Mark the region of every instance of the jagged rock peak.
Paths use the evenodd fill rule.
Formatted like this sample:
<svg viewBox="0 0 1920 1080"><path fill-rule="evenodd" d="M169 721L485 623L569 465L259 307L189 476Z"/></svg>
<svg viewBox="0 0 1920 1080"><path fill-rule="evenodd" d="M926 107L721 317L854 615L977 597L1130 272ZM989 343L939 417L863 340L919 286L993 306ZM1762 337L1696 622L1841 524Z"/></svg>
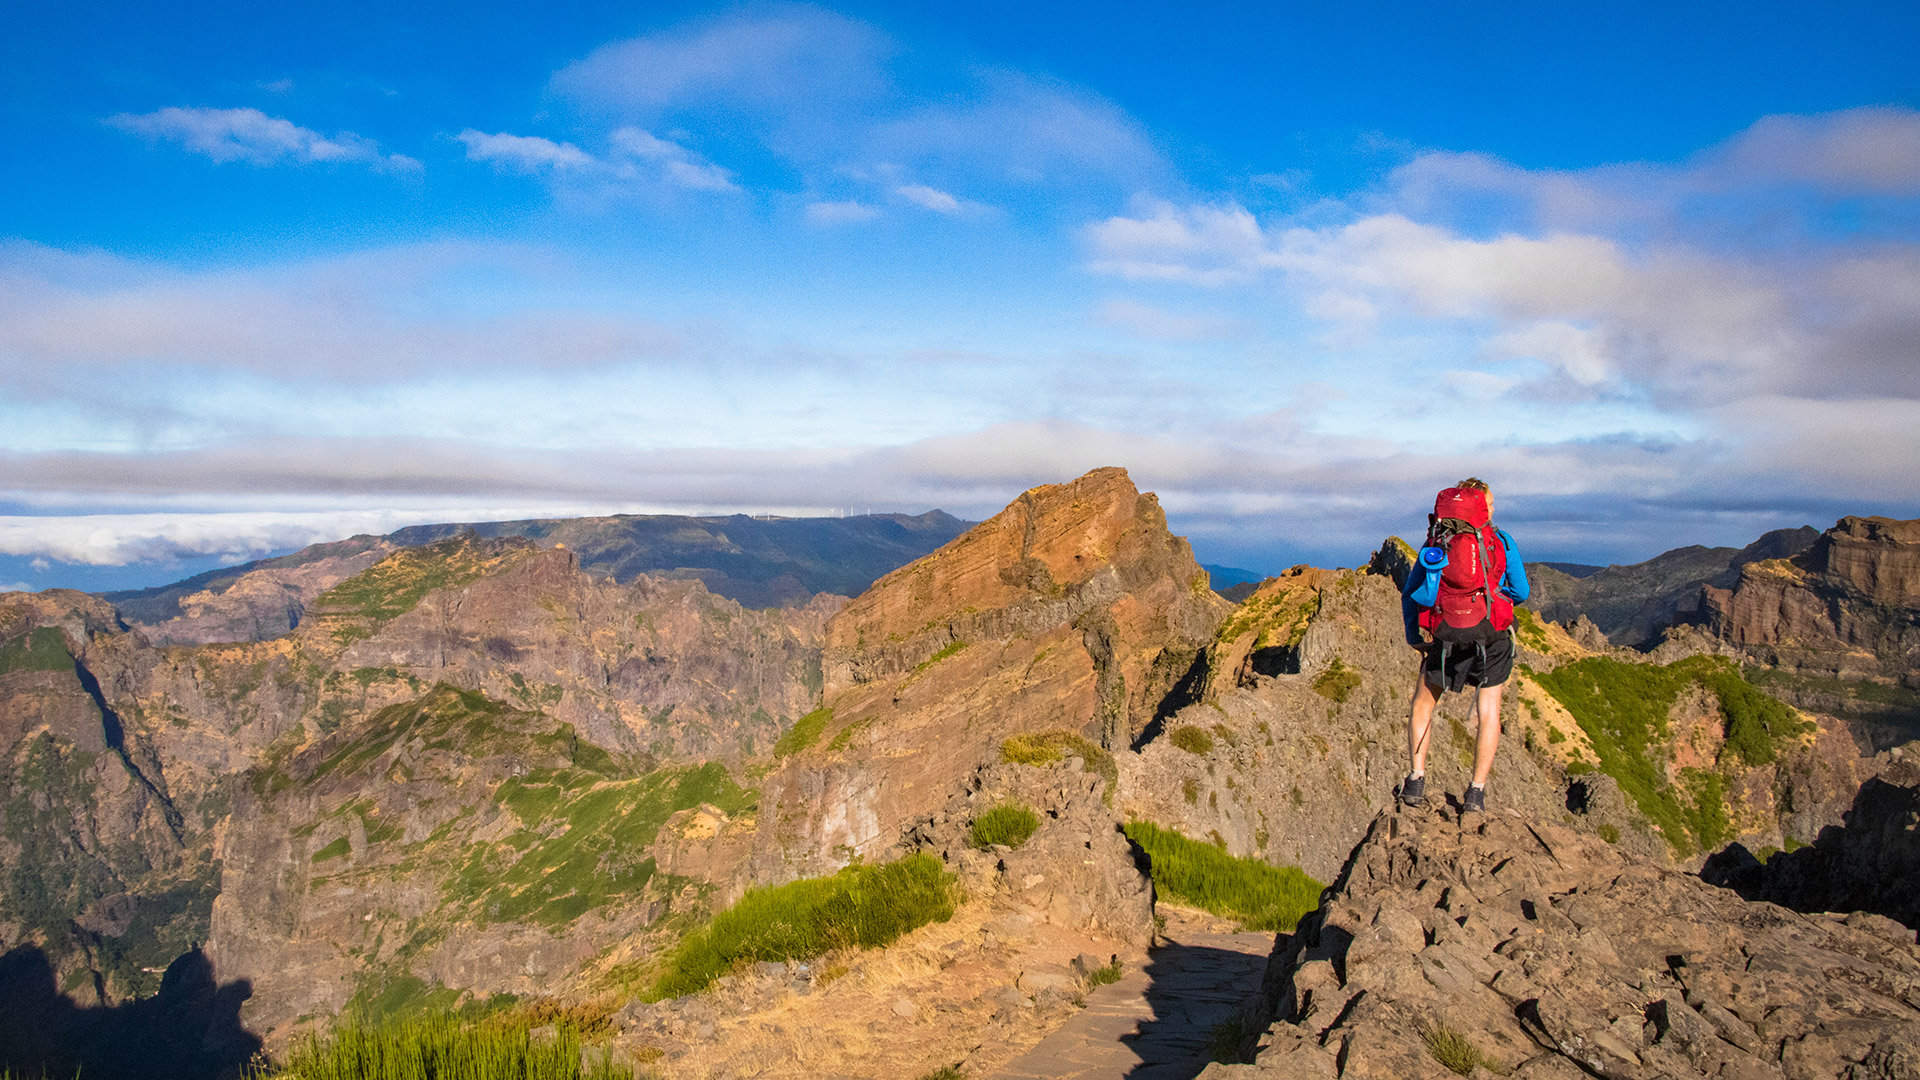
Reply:
<svg viewBox="0 0 1920 1080"><path fill-rule="evenodd" d="M1171 535L1156 495L1139 492L1124 469L1105 466L1065 484L1042 485L1023 493L1004 510L927 556L889 574L848 605L829 627L826 679L830 689L910 670L955 641L1000 640L1054 626L1161 583L1172 583L1166 613L1172 635L1197 647L1208 640L1226 605L1215 596L1185 540Z"/></svg>
<svg viewBox="0 0 1920 1080"><path fill-rule="evenodd" d="M1443 1080L1452 1072L1530 1077L1912 1077L1920 1038L1920 954L1912 931L1880 915L1805 915L1757 902L1623 853L1599 838L1507 813L1458 817L1438 808L1381 813L1318 909L1276 951L1267 980L1277 1019L1258 1041L1254 1066L1214 1066L1205 1074Z"/></svg>

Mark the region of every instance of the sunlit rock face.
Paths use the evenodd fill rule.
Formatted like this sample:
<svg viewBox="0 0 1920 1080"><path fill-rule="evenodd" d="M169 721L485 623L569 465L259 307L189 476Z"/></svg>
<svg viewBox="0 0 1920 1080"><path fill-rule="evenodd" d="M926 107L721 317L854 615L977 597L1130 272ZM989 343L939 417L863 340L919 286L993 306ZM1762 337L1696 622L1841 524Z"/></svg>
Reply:
<svg viewBox="0 0 1920 1080"><path fill-rule="evenodd" d="M1063 729L1083 733L1109 747L1124 747L1177 698L1176 687L1197 681L1203 650L1230 605L1213 593L1185 541L1170 534L1155 496L1138 492L1123 469L1098 469L1071 483L1038 487L953 542L883 578L828 623L824 658L825 704L833 712L816 745L804 749L767 782L759 873L768 879L816 871L875 853L893 842L904 824L932 813L945 802L955 781L995 758L1003 741L1014 734Z"/></svg>

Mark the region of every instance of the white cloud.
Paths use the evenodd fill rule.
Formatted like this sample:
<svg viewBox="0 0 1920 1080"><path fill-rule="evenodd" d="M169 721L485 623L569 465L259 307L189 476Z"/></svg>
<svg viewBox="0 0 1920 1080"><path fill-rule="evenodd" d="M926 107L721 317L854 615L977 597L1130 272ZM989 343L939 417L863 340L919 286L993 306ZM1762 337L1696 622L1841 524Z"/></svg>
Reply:
<svg viewBox="0 0 1920 1080"><path fill-rule="evenodd" d="M413 171L421 168L421 162L403 155L383 153L377 142L347 131L328 136L251 108L230 109L167 107L148 114L119 114L106 122L122 130L151 139L168 139L217 163L239 161L262 166L289 161L298 163L361 162L390 171Z"/></svg>
<svg viewBox="0 0 1920 1080"><path fill-rule="evenodd" d="M527 173L535 173L545 169L575 169L593 166L596 162L591 156L570 143L558 143L538 136L523 136L506 133L489 134L468 128L455 137L466 145L469 160L486 161Z"/></svg>
<svg viewBox="0 0 1920 1080"><path fill-rule="evenodd" d="M32 592L37 591L36 587L26 582L0 582L0 592Z"/></svg>
<svg viewBox="0 0 1920 1080"><path fill-rule="evenodd" d="M1091 91L1029 74L981 68L931 72L928 65L894 65L896 46L885 34L866 24L816 7L786 4L704 19L602 47L554 75L553 88L591 123L641 124L652 130L691 131L695 139L725 146L743 171L764 166L782 173L799 172L808 186L827 188L858 176L877 186L874 194L900 197L945 214L980 208L950 193L966 189L996 204L1017 198L1031 207L1031 189L1124 191L1172 175L1140 124L1123 110Z"/></svg>
<svg viewBox="0 0 1920 1080"><path fill-rule="evenodd" d="M640 128L628 126L610 132L606 154L599 158L571 143L507 133L489 134L469 129L455 137L467 146L469 160L489 162L530 175L542 175L574 185L589 183L603 190L636 183L657 184L698 191L738 192L730 172L677 143L658 137Z"/></svg>
<svg viewBox="0 0 1920 1080"><path fill-rule="evenodd" d="M780 4L749 13L724 16L605 45L556 74L552 83L561 93L651 114L706 102L746 103L785 112L830 108L850 98L867 97L884 89L886 78L881 66L892 46L885 36L866 24L817 7Z"/></svg>
<svg viewBox="0 0 1920 1080"><path fill-rule="evenodd" d="M880 214L878 208L853 200L840 201L822 201L809 203L805 210L806 219L811 224L822 226L834 226L863 223L876 219Z"/></svg>
<svg viewBox="0 0 1920 1080"><path fill-rule="evenodd" d="M659 138L638 127L622 127L611 134L611 158L616 161L653 163L659 167L665 180L673 185L694 190L717 191L739 191L728 171L705 160L677 143Z"/></svg>
<svg viewBox="0 0 1920 1080"><path fill-rule="evenodd" d="M958 214L962 209L962 203L951 194L925 185L913 184L894 187L894 193L904 199L924 208L944 214Z"/></svg>

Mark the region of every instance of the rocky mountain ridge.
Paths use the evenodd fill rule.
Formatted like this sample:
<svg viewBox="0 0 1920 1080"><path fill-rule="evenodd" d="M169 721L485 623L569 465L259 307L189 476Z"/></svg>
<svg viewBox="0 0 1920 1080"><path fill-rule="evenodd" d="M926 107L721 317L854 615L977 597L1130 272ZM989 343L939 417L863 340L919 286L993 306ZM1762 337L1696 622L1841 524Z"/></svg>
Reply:
<svg viewBox="0 0 1920 1080"><path fill-rule="evenodd" d="M752 608L804 605L819 594L854 596L883 574L929 552L963 532L970 524L937 510L914 516L896 514L810 519L644 515L415 526L382 536L361 536L312 546L291 554L204 573L163 587L100 594L156 645L261 641L293 630L318 595L402 548L426 545L469 534L490 539L527 538L543 548L564 547L575 552L585 573L627 584L639 575L704 582L709 591Z"/></svg>

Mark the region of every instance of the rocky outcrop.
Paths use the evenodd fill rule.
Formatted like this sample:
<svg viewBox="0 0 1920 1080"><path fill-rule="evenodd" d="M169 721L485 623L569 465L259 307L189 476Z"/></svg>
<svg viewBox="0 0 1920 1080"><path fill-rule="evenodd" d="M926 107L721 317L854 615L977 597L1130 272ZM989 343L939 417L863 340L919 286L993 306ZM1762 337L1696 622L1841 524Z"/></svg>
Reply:
<svg viewBox="0 0 1920 1080"><path fill-rule="evenodd" d="M771 881L820 872L887 849L907 826L939 810L959 780L998 757L1009 736L1055 730L1081 732L1109 747L1123 746L1199 679L1201 651L1229 606L1214 593L1184 541L1170 534L1155 497L1138 492L1122 469L1099 469L1069 484L1037 487L953 543L887 576L833 617L827 628L824 700L832 715L816 735L824 743L800 750L768 781L756 877Z"/></svg>
<svg viewBox="0 0 1920 1080"><path fill-rule="evenodd" d="M1529 1078L1887 1078L1920 1076L1920 954L1911 931L1877 915L1808 915L1757 902L1639 860L1592 836L1507 813L1466 816L1430 810L1381 813L1317 911L1278 944L1267 976L1276 1017L1250 1048L1253 1065L1211 1066L1206 1077L1343 1078L1394 1080L1492 1074Z"/></svg>

